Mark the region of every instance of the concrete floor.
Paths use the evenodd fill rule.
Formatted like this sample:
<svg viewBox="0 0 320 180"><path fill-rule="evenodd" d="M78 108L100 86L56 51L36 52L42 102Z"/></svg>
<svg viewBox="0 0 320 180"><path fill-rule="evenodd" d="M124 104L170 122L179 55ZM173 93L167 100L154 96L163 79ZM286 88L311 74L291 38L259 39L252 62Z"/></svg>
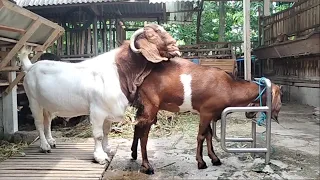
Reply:
<svg viewBox="0 0 320 180"><path fill-rule="evenodd" d="M247 153L236 154L232 153L227 153L222 150L219 143L214 140L214 146L216 153L220 158L223 164L217 167L210 164L210 160L207 154L206 147L204 147L204 159L208 165L208 169L200 170L197 169L197 163L195 159L196 147L196 138L197 128L192 135L183 133L182 132L171 136L155 139L150 138L148 145L148 153L149 159L155 170L155 175L146 175L139 172L141 161L141 156L139 152L138 156L138 160L132 162L130 154L131 139L110 139L110 143L115 149L115 154L109 167L104 175L104 179L319 179L319 147L320 125L319 116L315 115L315 111L314 107L294 104L284 104L281 112L279 116L280 125L276 123L272 122L272 146L271 165L264 165L264 154L258 154L253 158ZM251 121L244 120L244 114L232 113L230 119L227 124L227 136L238 135L238 136L249 135L251 128ZM257 127L257 136L258 146L262 147L264 144L264 127ZM228 146L239 147L249 147L249 144L232 143Z"/></svg>

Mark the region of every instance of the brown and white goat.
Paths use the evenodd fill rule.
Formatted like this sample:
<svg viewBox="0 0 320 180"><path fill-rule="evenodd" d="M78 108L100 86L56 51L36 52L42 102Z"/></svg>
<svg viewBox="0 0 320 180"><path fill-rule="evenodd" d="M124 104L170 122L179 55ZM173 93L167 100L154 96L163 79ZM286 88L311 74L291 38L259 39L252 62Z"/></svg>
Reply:
<svg viewBox="0 0 320 180"><path fill-rule="evenodd" d="M188 111L200 113L200 121L197 139L197 148L196 159L198 163L198 169L208 168L202 156L203 148L203 142L206 139L209 156L213 165L220 165L221 163L219 159L214 152L212 142L212 130L210 124L211 120L216 121L220 119L222 111L227 107L234 106L246 106L257 98L259 92L259 88L257 84L253 82L237 79L230 74L220 69L201 66L184 59L178 58L174 58L169 61L160 63L161 65L156 66L144 81L138 90L138 100L135 105L138 109L136 118L137 122L135 126L133 140L131 149L132 153L131 155L133 159L137 159L137 150L138 140L140 139L142 158L142 162L141 171L148 174L153 174L154 170L148 160L146 146L151 125L157 122L156 118L158 110L165 110L173 112L181 112ZM272 118L277 119L281 106L280 87L272 83ZM264 93L263 97L264 101L266 97Z"/></svg>
<svg viewBox="0 0 320 180"><path fill-rule="evenodd" d="M26 73L23 84L26 92L34 119L36 128L40 137L40 147L43 152L50 152L51 147L55 147L56 143L51 134L51 121L54 116L65 117L72 117L84 115L90 115L90 119L92 126L94 141L95 139L94 156L95 160L101 164L103 164L110 160L107 154L110 150L108 146L108 135L112 121L121 121L127 106L133 102L137 88L143 81L146 76L151 72L156 62L165 61L180 54L179 49L176 45L176 41L160 26L152 24L138 30L133 34L130 42L126 41L120 47L88 60L78 63L69 63L56 61L42 60L32 64L28 57L31 50L26 48L22 49L19 56L22 63L23 69ZM129 47L134 47L134 45L139 46L139 50ZM134 53L138 51L143 54Z"/></svg>

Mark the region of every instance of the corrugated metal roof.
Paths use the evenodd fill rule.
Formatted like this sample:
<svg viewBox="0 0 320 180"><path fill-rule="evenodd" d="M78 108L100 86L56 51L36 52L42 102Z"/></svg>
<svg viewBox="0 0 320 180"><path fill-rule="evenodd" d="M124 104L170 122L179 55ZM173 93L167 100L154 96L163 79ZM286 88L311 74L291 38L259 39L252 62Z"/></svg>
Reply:
<svg viewBox="0 0 320 180"><path fill-rule="evenodd" d="M111 2L124 1L122 0L14 0L17 4L18 5L22 7L33 6L43 6L56 5L71 4L90 3L96 3ZM200 0L149 0L150 5L151 4L160 3L181 2L196 2ZM140 0L127 0L123 2L133 2L138 1Z"/></svg>
<svg viewBox="0 0 320 180"><path fill-rule="evenodd" d="M104 14L113 15L118 13L119 10L123 17L128 17L128 15L139 15L146 14L144 15L151 14L162 14L163 12L163 6L162 8L161 4L150 4L148 2L144 3L135 3L117 4L112 4L104 5L103 8L103 12Z"/></svg>
<svg viewBox="0 0 320 180"><path fill-rule="evenodd" d="M41 6L56 5L71 4L88 3L94 3L111 2L116 2L120 0L15 0L16 4L22 7L33 6Z"/></svg>

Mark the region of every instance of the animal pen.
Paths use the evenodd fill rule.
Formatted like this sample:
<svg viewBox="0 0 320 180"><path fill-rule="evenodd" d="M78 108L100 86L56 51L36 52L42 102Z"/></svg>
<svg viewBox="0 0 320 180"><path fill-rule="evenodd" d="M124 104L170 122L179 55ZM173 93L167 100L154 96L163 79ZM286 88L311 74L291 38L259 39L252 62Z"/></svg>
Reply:
<svg viewBox="0 0 320 180"><path fill-rule="evenodd" d="M2 117L0 119L0 135L5 134L12 134L18 130L17 117L17 84L18 86L18 91L21 91L21 84L20 80L24 77L25 73L20 71L20 67L17 62L15 57L22 46L26 44L33 47L36 54L32 57L32 61L35 62L47 48L53 44L64 32L63 28L57 24L50 21L32 12L20 7L13 3L6 0L0 0L0 44L1 48L0 55L1 89L1 99L3 103L1 110Z"/></svg>
<svg viewBox="0 0 320 180"><path fill-rule="evenodd" d="M290 8L272 15L262 18L260 27L261 35L260 39L261 45L253 50L253 52L262 64L262 73L276 83L284 86L284 101L295 101L303 104L307 104L312 106L319 107L320 103L319 101L320 97L319 88L320 80L319 76L320 60L320 0L302 0L295 4Z"/></svg>
<svg viewBox="0 0 320 180"><path fill-rule="evenodd" d="M159 23L166 22L167 15L165 1L158 0L150 4L146 1L136 2L116 2L65 4L56 4L52 6L41 4L33 4L28 1L17 1L19 5L30 9L27 10L5 0L0 0L0 44L1 48L0 55L0 69L4 79L1 83L1 89L4 93L1 98L4 104L2 119L0 119L0 133L3 120L5 134L11 134L17 131L17 118L14 111L17 107L15 103L16 99L16 91L22 91L20 80L24 77L24 72L19 72L20 68L13 58L24 43L35 47L37 52L33 57L33 61L37 60L43 51L47 50L61 57L62 61L81 61L118 47L126 37L126 32L135 30L138 28L129 28L125 21L134 20L154 21ZM270 16L268 8L270 1L264 0L264 16L261 20L260 46L253 51L263 65L263 74L274 82L286 85L288 90L288 97L297 95L292 88L301 87L319 91L319 23L319 0L302 0L289 9ZM244 0L244 13L245 21L244 42L214 42L206 43L198 41L196 45L180 46L183 57L205 66L219 67L235 75L251 79L251 55L250 50L252 45L249 38L250 19L248 12L250 1ZM224 144L227 141L244 141L252 143L252 151L229 149L223 146L227 152L259 152L270 153L270 134L267 138L266 148L255 149L256 123L252 122L252 137L243 139L231 139L226 137L225 129L221 130L221 140L216 136L216 139ZM244 44L244 54L245 70L243 74L239 74L236 59L236 51ZM201 32L200 23L204 0L198 2L199 10L182 9L180 13L198 12L197 29L197 41ZM256 108L225 109L224 115L234 110L245 111L256 110L270 111L270 104L264 107ZM18 21L10 17L10 21L3 21L10 12L17 19L25 19L18 24L9 24ZM271 124L269 115L266 124L268 133L271 133ZM290 37L283 40L277 40L280 33ZM223 116L221 128L226 128L225 116ZM214 131L214 135L216 135L216 124L212 124ZM265 161L269 163L269 154ZM70 148L66 143L63 147ZM298 57L292 61L291 57ZM7 65L11 59L11 66ZM171 13L179 13L178 10Z"/></svg>

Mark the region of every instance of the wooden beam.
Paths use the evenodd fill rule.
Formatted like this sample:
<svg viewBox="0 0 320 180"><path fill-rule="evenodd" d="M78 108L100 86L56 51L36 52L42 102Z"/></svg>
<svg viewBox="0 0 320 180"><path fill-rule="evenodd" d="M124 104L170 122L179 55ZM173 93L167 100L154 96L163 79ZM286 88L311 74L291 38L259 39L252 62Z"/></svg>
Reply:
<svg viewBox="0 0 320 180"><path fill-rule="evenodd" d="M196 43L200 42L199 35L200 37L200 30L201 16L203 9L204 0L201 0L199 4L199 8L200 8L198 12L197 19L197 24L196 39Z"/></svg>
<svg viewBox="0 0 320 180"><path fill-rule="evenodd" d="M11 27L3 25L0 25L0 30L10 31L13 32L17 32L23 34L25 33L25 30L23 29Z"/></svg>
<svg viewBox="0 0 320 180"><path fill-rule="evenodd" d="M101 13L97 7L97 5L95 4L91 4L90 6L91 10L95 13L96 16L101 16Z"/></svg>
<svg viewBox="0 0 320 180"><path fill-rule="evenodd" d="M3 70L2 68L0 72L7 71L19 71L20 69L20 67L18 66L11 66L7 67L4 67Z"/></svg>
<svg viewBox="0 0 320 180"><path fill-rule="evenodd" d="M32 19L35 20L39 20L44 24L55 29L60 29L58 30L64 31L64 28L63 28L56 23L53 23L53 22L38 15L30 11L15 4L11 2L4 0L1 1L6 8L10 10L15 11L17 13Z"/></svg>
<svg viewBox="0 0 320 180"><path fill-rule="evenodd" d="M26 42L34 33L38 28L41 24L41 21L38 19L30 26L26 32L16 44L11 50L5 58L4 58L0 64L0 70L8 64L9 62L16 54Z"/></svg>
<svg viewBox="0 0 320 180"><path fill-rule="evenodd" d="M163 23L166 23L167 21L166 7L166 3L162 3L163 13Z"/></svg>
<svg viewBox="0 0 320 180"><path fill-rule="evenodd" d="M112 25L111 21L113 20L109 19L109 51L113 49L113 45L112 40L113 39L112 36Z"/></svg>
<svg viewBox="0 0 320 180"><path fill-rule="evenodd" d="M93 37L94 35L93 39L94 37L93 41L94 39L93 43L93 47L94 51L92 52L96 55L94 56L98 55L98 39L97 35L98 37L97 28L97 16L94 17L93 30Z"/></svg>
<svg viewBox="0 0 320 180"><path fill-rule="evenodd" d="M62 33L59 29L55 29L55 30L39 50L42 50L42 51L37 52L35 56L34 55L30 62L34 63L43 53L43 49L44 50L48 48L57 38L59 38ZM9 94L11 90L15 87L24 76L25 74L25 72L21 72L10 84L3 93L3 95L5 95Z"/></svg>
<svg viewBox="0 0 320 180"><path fill-rule="evenodd" d="M13 43L17 43L18 41L14 39L7 38L3 37L0 37L0 41L10 42ZM25 44L29 46L42 46L39 44L26 42Z"/></svg>
<svg viewBox="0 0 320 180"><path fill-rule="evenodd" d="M198 12L202 10L199 9L191 9L187 10L181 10L169 11L165 13L178 13L191 12Z"/></svg>
<svg viewBox="0 0 320 180"><path fill-rule="evenodd" d="M263 4L264 2L263 7L264 8L263 11L264 16L270 16L270 0L263 0Z"/></svg>
<svg viewBox="0 0 320 180"><path fill-rule="evenodd" d="M64 32L62 32L58 29L55 29L46 41L42 46L38 46L35 50L34 48L34 51L43 51L53 44Z"/></svg>
<svg viewBox="0 0 320 180"><path fill-rule="evenodd" d="M244 36L244 62L245 60L244 69L244 73L245 80L251 80L251 50L250 31L250 0L243 0L243 6L244 22L243 26Z"/></svg>

